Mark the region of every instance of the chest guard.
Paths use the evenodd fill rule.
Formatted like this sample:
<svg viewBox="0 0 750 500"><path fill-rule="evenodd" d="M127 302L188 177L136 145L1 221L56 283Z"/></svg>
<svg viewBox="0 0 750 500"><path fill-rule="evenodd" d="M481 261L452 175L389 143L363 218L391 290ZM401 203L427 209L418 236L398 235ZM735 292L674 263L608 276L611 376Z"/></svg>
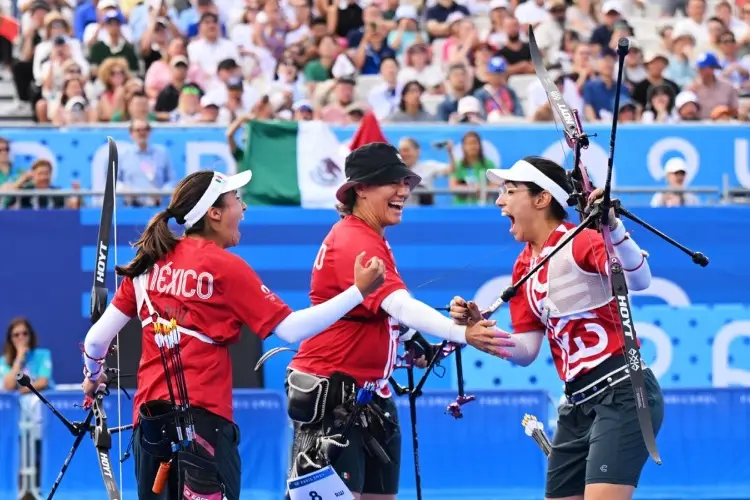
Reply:
<svg viewBox="0 0 750 500"><path fill-rule="evenodd" d="M554 318L559 318L590 311L605 305L611 301L613 296L606 276L582 270L575 260L573 254L573 244L568 244L550 259L548 266L548 273L547 284L548 294L544 307L547 317Z"/></svg>

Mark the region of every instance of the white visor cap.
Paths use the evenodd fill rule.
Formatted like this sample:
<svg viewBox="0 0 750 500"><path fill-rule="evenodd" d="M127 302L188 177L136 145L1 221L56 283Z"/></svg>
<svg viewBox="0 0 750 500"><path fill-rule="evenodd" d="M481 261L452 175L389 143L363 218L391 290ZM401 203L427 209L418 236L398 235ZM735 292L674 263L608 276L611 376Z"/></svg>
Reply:
<svg viewBox="0 0 750 500"><path fill-rule="evenodd" d="M569 195L566 191L553 180L546 176L538 169L528 162L524 160L519 160L509 169L488 169L486 173L488 181L501 185L504 181L517 182L530 182L549 192L552 196L563 208L567 208Z"/></svg>
<svg viewBox="0 0 750 500"><path fill-rule="evenodd" d="M252 172L248 170L231 176L228 176L219 172L213 172L213 178L207 189L203 194L198 202L188 213L185 217L185 221L184 228L189 229L202 219L209 209L222 194L237 190L249 183L252 177Z"/></svg>

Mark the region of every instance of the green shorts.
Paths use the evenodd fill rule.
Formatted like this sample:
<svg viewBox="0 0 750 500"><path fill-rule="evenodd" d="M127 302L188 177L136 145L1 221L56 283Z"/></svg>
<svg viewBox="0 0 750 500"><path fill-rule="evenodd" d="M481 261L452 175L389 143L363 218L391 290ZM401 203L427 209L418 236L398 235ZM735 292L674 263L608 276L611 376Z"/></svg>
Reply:
<svg viewBox="0 0 750 500"><path fill-rule="evenodd" d="M556 498L583 495L586 484L604 483L637 486L644 465L649 456L641 433L637 415L634 395L630 379L626 379L615 386L607 389L579 405L563 404L558 409L559 416L548 466L546 484L546 498ZM644 375L654 433L657 434L663 421L664 403L660 387L651 370L646 368Z"/></svg>
<svg viewBox="0 0 750 500"><path fill-rule="evenodd" d="M388 443L380 443L392 461L388 464L384 464L375 457L369 455L365 447L361 428L353 427L347 436L350 444L342 453L334 468L352 493L394 495L398 493L400 475L401 449L402 438L399 426ZM374 396L373 403L379 406L384 412L388 412L397 423L398 421L397 408L393 399Z"/></svg>

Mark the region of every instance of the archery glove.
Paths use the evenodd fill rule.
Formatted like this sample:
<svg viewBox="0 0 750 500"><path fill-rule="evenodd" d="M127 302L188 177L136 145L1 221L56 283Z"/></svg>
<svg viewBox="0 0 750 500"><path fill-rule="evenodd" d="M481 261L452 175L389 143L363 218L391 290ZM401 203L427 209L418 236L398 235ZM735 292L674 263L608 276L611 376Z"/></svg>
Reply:
<svg viewBox="0 0 750 500"><path fill-rule="evenodd" d="M430 344L419 332L415 332L411 339L405 342L406 349L412 352L415 360L423 357L429 363L438 351L440 348L440 344Z"/></svg>

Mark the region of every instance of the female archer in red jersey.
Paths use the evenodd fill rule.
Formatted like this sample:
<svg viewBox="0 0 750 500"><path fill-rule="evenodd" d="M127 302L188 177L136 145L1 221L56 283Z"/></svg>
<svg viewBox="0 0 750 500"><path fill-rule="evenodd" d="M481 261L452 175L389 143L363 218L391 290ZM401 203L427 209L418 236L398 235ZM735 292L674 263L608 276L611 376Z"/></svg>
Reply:
<svg viewBox="0 0 750 500"><path fill-rule="evenodd" d="M640 430L633 391L627 369L615 300L607 283L607 256L602 235L591 229L585 229L543 266L509 302L515 347L509 348L511 362L526 367L537 357L544 334L548 337L556 369L565 386L566 403L561 405L547 471L546 498L572 500L630 500L649 454ZM574 225L565 221L567 201L572 190L563 167L541 157L527 157L506 170L492 169L487 172L489 181L502 185L496 204L511 221L510 231L516 240L527 243L514 265L512 280L516 282L543 257L549 253ZM649 286L651 275L645 254L631 238L612 209L609 219L615 251L622 264L629 290L643 290ZM657 381L650 369L644 369L654 432L658 433L663 417L663 398ZM457 296L451 303L451 315L458 324L472 324L478 313L476 306ZM588 200L594 202L604 193L598 189Z"/></svg>
<svg viewBox="0 0 750 500"><path fill-rule="evenodd" d="M239 224L246 208L236 191L250 181L250 171L228 177L216 172L202 171L188 176L178 184L168 208L155 215L136 244L136 256L129 264L116 268L117 273L125 277L101 319L89 330L84 343L85 365L84 391L91 395L101 381L101 361L115 336L131 318L138 317L143 326L142 351L134 400L134 430L133 441L139 499L144 500L184 498L176 485L185 478L174 473L178 467L170 468L167 489L160 494L152 493L152 487L161 463L172 458L174 450L165 436L179 435L160 351L155 342L155 331L175 320L180 334L181 368L186 383L198 450L217 470L221 488L227 500L238 500L240 496L239 428L233 423L231 361L227 345L237 342L244 323L263 340L273 333L288 342L296 342L313 336L362 303L367 296L383 283L384 263L376 257L371 258L366 267L362 266L363 253L352 264L353 284L341 293L312 307L294 312L266 286L247 263L225 249L239 244ZM174 236L167 224L172 217L186 229L183 237Z"/></svg>
<svg viewBox="0 0 750 500"><path fill-rule="evenodd" d="M341 440L348 443L333 466L356 499L395 500L399 483L401 446L396 407L392 400L388 380L394 369L399 341L407 341L416 352L428 353L432 347L418 334L409 339L400 338L399 324L455 342L472 346L494 355L505 356L503 348L511 344L507 335L494 328L495 321L480 321L469 327L457 325L434 309L411 297L397 270L390 247L384 235L385 228L400 223L405 200L422 179L405 165L396 148L386 143L372 143L354 151L346 158L345 169L347 181L337 192L342 220L335 224L324 240L314 263L310 295L312 303L322 303L352 285L351 267L356 255L353 244L383 261L386 268L385 283L362 303L319 335L303 342L290 365L287 380L290 416L296 422L292 477L300 474L300 459L314 444L316 435L329 429L334 409L346 404L347 395L371 382L378 387L372 403L376 417L368 426L353 426ZM378 447L385 452L379 455L372 450ZM326 391L309 390L317 387L326 387Z"/></svg>

